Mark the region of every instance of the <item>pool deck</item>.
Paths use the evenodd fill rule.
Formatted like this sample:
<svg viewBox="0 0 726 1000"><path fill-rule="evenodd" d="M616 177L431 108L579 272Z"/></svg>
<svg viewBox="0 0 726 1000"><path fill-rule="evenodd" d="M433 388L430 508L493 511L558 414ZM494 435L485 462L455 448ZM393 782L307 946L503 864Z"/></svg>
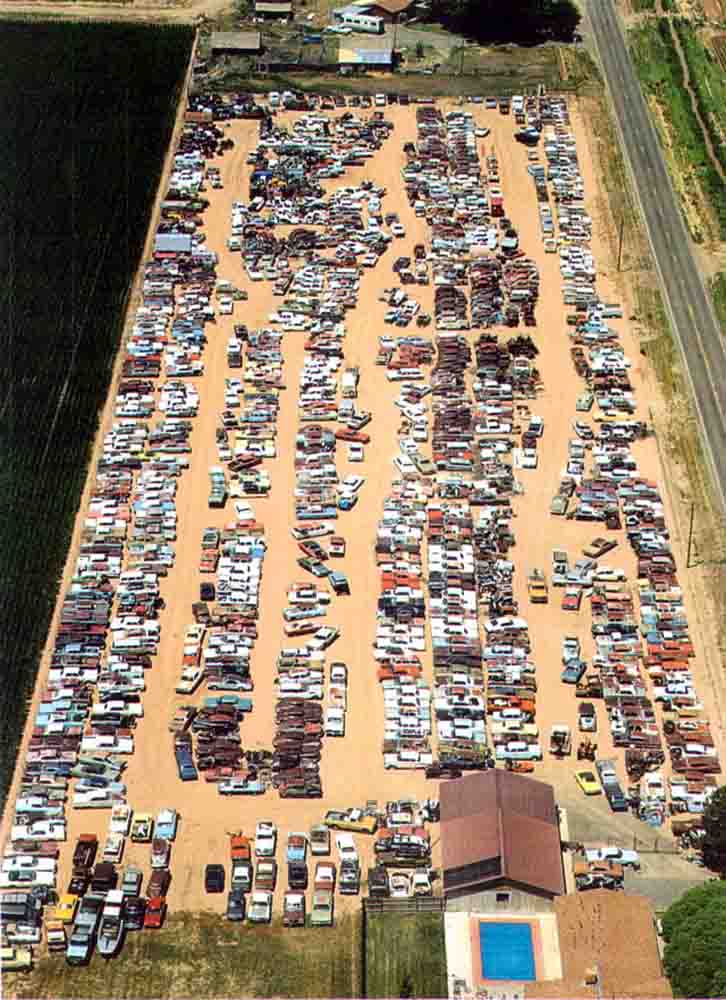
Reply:
<svg viewBox="0 0 726 1000"><path fill-rule="evenodd" d="M536 982L562 979L562 968L556 916L552 913L534 916L499 913L472 914L452 912L445 914L446 949L449 974L464 980L475 990L484 987L504 989L520 985L520 981L486 980L483 975L479 928L481 923L524 923L531 928Z"/></svg>

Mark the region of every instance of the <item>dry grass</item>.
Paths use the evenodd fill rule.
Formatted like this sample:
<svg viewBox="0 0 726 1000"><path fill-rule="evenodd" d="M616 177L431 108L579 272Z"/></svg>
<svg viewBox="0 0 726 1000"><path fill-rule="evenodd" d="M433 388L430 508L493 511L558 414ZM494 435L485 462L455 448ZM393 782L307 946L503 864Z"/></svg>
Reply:
<svg viewBox="0 0 726 1000"><path fill-rule="evenodd" d="M129 935L121 955L109 963L96 955L87 968L69 969L62 956L40 960L30 975L4 975L3 996L22 998L120 998L234 997L238 996L347 997L362 995L360 979L361 919L359 914L338 919L334 928L285 929L276 921L268 928L254 928L227 922L212 913L175 913L160 932L136 932Z"/></svg>

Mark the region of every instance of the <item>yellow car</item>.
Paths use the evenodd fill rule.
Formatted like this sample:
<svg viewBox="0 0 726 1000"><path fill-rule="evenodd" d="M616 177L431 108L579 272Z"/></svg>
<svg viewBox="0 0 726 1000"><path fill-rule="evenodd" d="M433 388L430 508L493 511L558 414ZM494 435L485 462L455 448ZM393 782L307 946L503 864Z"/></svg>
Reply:
<svg viewBox="0 0 726 1000"><path fill-rule="evenodd" d="M54 909L53 919L60 921L64 924L68 924L74 921L79 900L78 895L67 893L62 895Z"/></svg>
<svg viewBox="0 0 726 1000"><path fill-rule="evenodd" d="M132 842L143 843L151 842L153 834L153 816L148 813L137 813L133 820L130 833L130 838Z"/></svg>
<svg viewBox="0 0 726 1000"><path fill-rule="evenodd" d="M594 772L589 770L579 770L575 772L575 779L582 791L587 795L594 795L602 793L602 788Z"/></svg>

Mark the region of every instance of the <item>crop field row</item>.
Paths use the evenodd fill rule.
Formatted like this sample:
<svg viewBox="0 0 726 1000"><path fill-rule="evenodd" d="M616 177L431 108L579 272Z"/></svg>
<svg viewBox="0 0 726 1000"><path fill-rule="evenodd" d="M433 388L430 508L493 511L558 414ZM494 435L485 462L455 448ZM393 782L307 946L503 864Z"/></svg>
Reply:
<svg viewBox="0 0 726 1000"><path fill-rule="evenodd" d="M9 278L0 289L0 321L8 344L3 352L0 439L2 510L0 517L0 549L3 553L3 586L0 595L0 661L3 665L4 690L0 708L0 803L5 797L56 594L101 407L105 400L121 329L130 280L137 265L175 113L175 97L184 75L192 40L191 28L92 24L17 22L2 25L3 72L0 76L0 211L3 221L3 256Z"/></svg>

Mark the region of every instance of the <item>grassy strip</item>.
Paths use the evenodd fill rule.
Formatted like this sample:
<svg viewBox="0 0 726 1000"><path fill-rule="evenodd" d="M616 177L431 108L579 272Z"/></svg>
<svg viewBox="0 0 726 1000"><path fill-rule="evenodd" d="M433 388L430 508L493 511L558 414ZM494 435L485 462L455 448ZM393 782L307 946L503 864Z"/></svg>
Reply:
<svg viewBox="0 0 726 1000"><path fill-rule="evenodd" d="M175 115L175 93L182 83L193 37L191 28L91 23L5 21L0 28L4 70L0 75L0 234L4 279L0 287L0 323L5 345L0 362L0 549L4 573L0 595L0 662L3 668L3 696L0 700L0 803L6 794L66 555L97 423L107 392L121 331L127 294L144 243L150 212Z"/></svg>
<svg viewBox="0 0 726 1000"><path fill-rule="evenodd" d="M726 337L726 272L718 272L710 282L710 290L714 306L721 328L722 334Z"/></svg>
<svg viewBox="0 0 726 1000"><path fill-rule="evenodd" d="M438 913L420 913L416 914L368 914L365 918L365 996L370 997L394 997L403 996L426 997L443 997L447 995L446 963L443 915Z"/></svg>
<svg viewBox="0 0 726 1000"><path fill-rule="evenodd" d="M684 86L683 72L672 39L667 19L663 18L632 29L629 34L631 48L638 74L646 94L656 99L669 126L669 136L676 165L686 176L693 175L709 200L716 216L720 238L726 238L726 190L709 156L703 133L692 107L690 97ZM702 240L702 234L693 232L694 239Z"/></svg>
<svg viewBox="0 0 726 1000"><path fill-rule="evenodd" d="M18 998L118 998L237 997L350 997L362 994L351 972L353 949L360 949L360 914L339 917L334 928L284 929L278 921L267 927L250 928L226 921L212 913L182 913L171 916L162 931L129 933L121 955L110 963L96 955L87 968L69 968L62 957L42 958L28 976L4 976L5 991Z"/></svg>
<svg viewBox="0 0 726 1000"><path fill-rule="evenodd" d="M689 69L691 85L695 93L699 112L709 134L715 154L722 166L726 169L726 146L724 142L726 135L726 76L691 24L684 19L676 19L673 23L679 38Z"/></svg>
<svg viewBox="0 0 726 1000"><path fill-rule="evenodd" d="M656 0L630 0L631 6L634 13L651 12L655 12L656 8Z"/></svg>

